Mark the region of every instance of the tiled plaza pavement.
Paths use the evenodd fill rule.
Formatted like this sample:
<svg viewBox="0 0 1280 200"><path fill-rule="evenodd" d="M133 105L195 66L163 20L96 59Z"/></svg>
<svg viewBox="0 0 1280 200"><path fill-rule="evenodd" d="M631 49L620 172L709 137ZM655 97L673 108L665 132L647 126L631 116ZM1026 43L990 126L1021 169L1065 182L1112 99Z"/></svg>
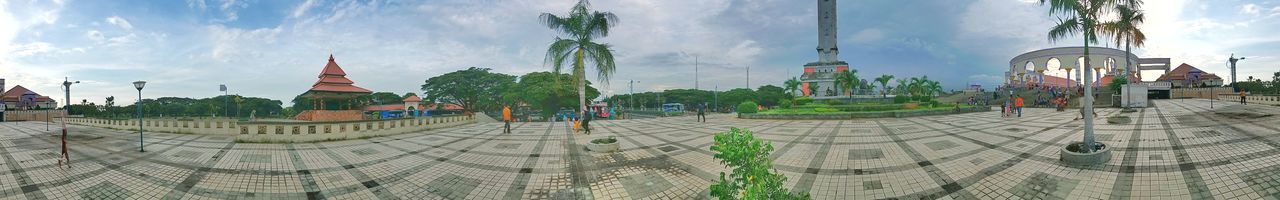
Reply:
<svg viewBox="0 0 1280 200"><path fill-rule="evenodd" d="M1134 124L1110 125L1098 120L1097 138L1115 148L1113 159L1105 165L1084 168L1064 166L1057 161L1059 147L1082 136L1081 121L1073 121L1076 112L1056 112L1046 109L1029 109L1022 118L1001 118L994 112L896 119L828 121L738 120L726 115L712 116L709 123L694 123L690 117L595 122L595 135L567 134L563 123L519 123L512 134L500 134L500 124L490 123L361 140L318 143L276 144L236 144L230 137L153 133L146 134L146 153L139 153L136 132L74 126L70 144L74 168L56 168L56 137L44 132L44 122L0 123L0 199L374 199L585 199L705 199L706 189L724 168L711 155L712 134L733 126L748 128L775 145L775 167L789 177L787 187L810 192L818 199L941 198L970 199L1116 199L1139 198L1168 199L1254 199L1280 197L1280 115L1280 106L1243 106L1217 101L1213 113L1207 100L1163 100L1140 112L1122 113L1115 109L1099 109L1099 116L1118 114L1133 116ZM583 151L581 145L591 138L616 135L624 148L620 153L604 154Z"/></svg>

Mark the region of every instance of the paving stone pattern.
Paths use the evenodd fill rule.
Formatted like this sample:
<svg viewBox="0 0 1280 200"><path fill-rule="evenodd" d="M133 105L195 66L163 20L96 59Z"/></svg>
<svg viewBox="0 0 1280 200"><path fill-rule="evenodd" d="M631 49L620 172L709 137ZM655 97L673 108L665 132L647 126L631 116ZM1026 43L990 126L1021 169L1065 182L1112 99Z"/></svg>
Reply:
<svg viewBox="0 0 1280 200"><path fill-rule="evenodd" d="M265 144L234 143L232 137L177 134L145 133L146 152L139 152L136 132L72 125L69 143L74 168L57 167L59 138L38 122L0 122L0 199L708 199L708 187L727 169L711 156L712 135L733 126L753 130L758 137L773 143L775 169L789 177L785 187L810 193L819 199L1280 199L1280 107L1236 104L1198 100L1156 100L1153 107L1126 114L1115 109L1100 109L1095 135L1114 149L1112 161L1096 166L1066 166L1058 161L1058 150L1067 143L1080 140L1084 131L1076 113L1030 108L1019 118L1000 118L996 112L906 118L829 121L735 119L730 115L711 115L705 124L686 117L596 121L593 135L571 134L563 123L513 123L514 134L501 134L501 123L487 123L366 139L317 143ZM618 153L598 153L584 150L588 140L615 136L623 148ZM1107 124L1104 116L1129 115L1134 124Z"/></svg>

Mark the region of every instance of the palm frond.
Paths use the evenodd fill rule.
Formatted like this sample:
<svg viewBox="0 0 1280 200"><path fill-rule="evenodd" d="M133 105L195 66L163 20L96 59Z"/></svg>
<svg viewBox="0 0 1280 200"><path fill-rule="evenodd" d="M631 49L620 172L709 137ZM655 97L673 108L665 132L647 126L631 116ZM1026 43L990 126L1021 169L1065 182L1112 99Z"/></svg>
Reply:
<svg viewBox="0 0 1280 200"><path fill-rule="evenodd" d="M574 53L576 45L576 41L569 39L565 39L557 37L553 43L549 47L543 63L551 65L553 73L558 75L562 73L563 66L571 60L569 59Z"/></svg>
<svg viewBox="0 0 1280 200"><path fill-rule="evenodd" d="M1077 18L1073 17L1071 18L1063 19L1059 19L1059 22L1053 26L1050 30L1048 34L1048 39L1053 42L1056 42L1057 40L1064 39L1071 35L1074 35L1080 32L1082 28Z"/></svg>
<svg viewBox="0 0 1280 200"><path fill-rule="evenodd" d="M591 38L595 38L606 37L609 33L610 28L617 25L618 21L617 16L610 12L602 12L596 11L591 14L586 21L586 26L584 30L587 34L586 35Z"/></svg>
<svg viewBox="0 0 1280 200"><path fill-rule="evenodd" d="M581 43L587 59L593 64L597 72L597 79L603 84L607 84L609 79L615 71L616 67L610 44L595 43L587 41Z"/></svg>

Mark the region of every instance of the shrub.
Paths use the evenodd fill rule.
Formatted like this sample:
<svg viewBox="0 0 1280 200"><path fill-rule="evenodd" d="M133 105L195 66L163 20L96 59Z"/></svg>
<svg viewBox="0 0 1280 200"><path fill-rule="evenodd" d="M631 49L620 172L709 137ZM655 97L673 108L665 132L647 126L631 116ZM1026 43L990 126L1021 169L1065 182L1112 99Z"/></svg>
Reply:
<svg viewBox="0 0 1280 200"><path fill-rule="evenodd" d="M901 104L910 101L909 97L904 95L898 95L893 98L893 102L896 104Z"/></svg>
<svg viewBox="0 0 1280 200"><path fill-rule="evenodd" d="M930 107L937 107L941 106L941 103L939 101L935 100L931 100L930 102L929 100L929 104L932 106Z"/></svg>
<svg viewBox="0 0 1280 200"><path fill-rule="evenodd" d="M613 136L608 136L610 137L604 138L591 140L591 143L596 144L605 144L616 143L617 141L615 137Z"/></svg>
<svg viewBox="0 0 1280 200"><path fill-rule="evenodd" d="M814 111L817 112L839 112L840 110L841 109L831 108L814 108Z"/></svg>
<svg viewBox="0 0 1280 200"><path fill-rule="evenodd" d="M809 194L805 193L792 194L785 187L786 177L773 168L769 156L773 149L771 143L758 139L748 130L735 128L731 128L728 132L718 133L714 136L715 144L709 148L716 153L712 156L723 164L732 169L728 177L724 172L720 173L719 183L710 186L710 195L719 199L810 199Z"/></svg>
<svg viewBox="0 0 1280 200"><path fill-rule="evenodd" d="M811 103L815 100L809 97L800 97L802 98L797 98L794 103L796 104L794 105L806 105Z"/></svg>
<svg viewBox="0 0 1280 200"><path fill-rule="evenodd" d="M918 100L918 101L923 102L928 102L932 101L932 97L928 96L920 96Z"/></svg>
<svg viewBox="0 0 1280 200"><path fill-rule="evenodd" d="M758 106L755 102L749 101L747 101L742 103L737 106L737 112L740 113L756 113L758 110Z"/></svg>
<svg viewBox="0 0 1280 200"><path fill-rule="evenodd" d="M792 101L784 99L779 101L779 106L784 109L788 109L792 107Z"/></svg>

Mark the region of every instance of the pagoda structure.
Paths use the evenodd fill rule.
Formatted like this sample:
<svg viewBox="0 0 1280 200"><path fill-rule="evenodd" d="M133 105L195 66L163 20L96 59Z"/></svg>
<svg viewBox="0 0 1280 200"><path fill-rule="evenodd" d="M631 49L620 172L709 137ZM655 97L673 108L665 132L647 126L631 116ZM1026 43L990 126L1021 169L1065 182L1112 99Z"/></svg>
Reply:
<svg viewBox="0 0 1280 200"><path fill-rule="evenodd" d="M333 55L330 55L328 62L323 69L318 77L319 80L307 91L302 94L303 97L312 100L314 110L308 110L298 114L294 119L309 121L344 121L363 120L363 115L361 108L357 108L356 96L371 94L371 91L354 85L353 81L345 77L346 73L334 60Z"/></svg>

